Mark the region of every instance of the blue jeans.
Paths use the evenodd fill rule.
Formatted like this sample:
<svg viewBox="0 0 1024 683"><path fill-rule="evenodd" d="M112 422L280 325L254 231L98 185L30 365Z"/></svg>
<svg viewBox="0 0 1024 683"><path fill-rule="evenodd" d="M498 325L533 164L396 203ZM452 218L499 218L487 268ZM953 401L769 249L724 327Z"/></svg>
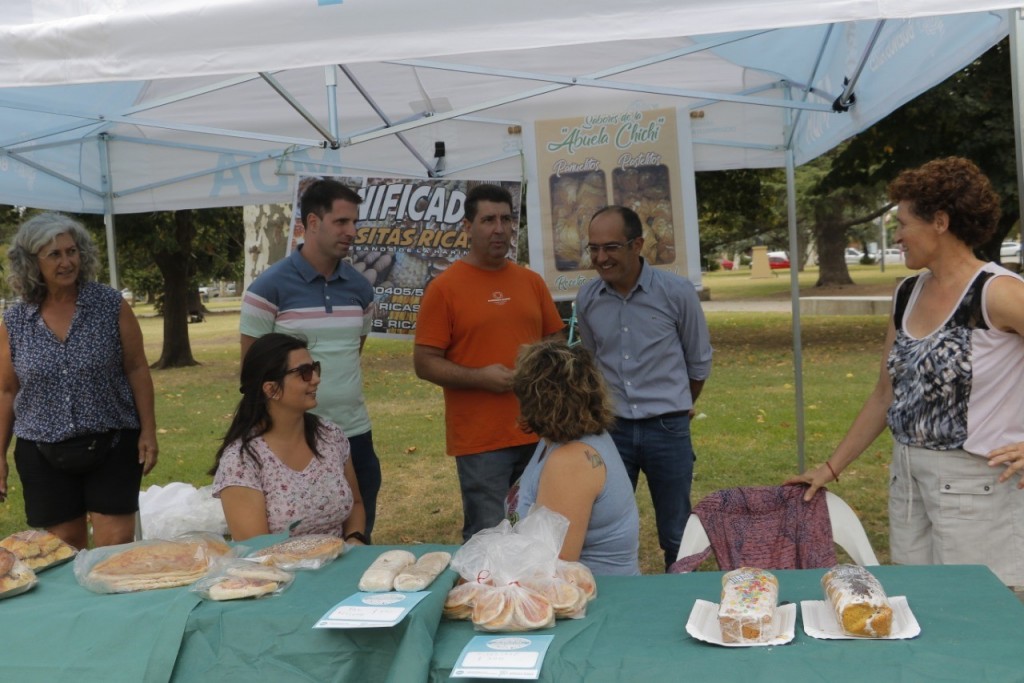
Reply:
<svg viewBox="0 0 1024 683"><path fill-rule="evenodd" d="M511 486L517 482L536 448L536 443L455 457L464 511L464 523L462 533L464 542L480 530L497 526L505 517L505 500Z"/></svg>
<svg viewBox="0 0 1024 683"><path fill-rule="evenodd" d="M374 450L371 430L362 434L348 437L350 445L353 465L363 502L366 518L366 525L364 533L368 540L371 539L376 513L376 503L382 480L381 470L379 460Z"/></svg>
<svg viewBox="0 0 1024 683"><path fill-rule="evenodd" d="M664 552L666 568L676 560L683 530L691 512L690 495L695 457L690 439L690 417L683 414L636 420L617 418L615 426L610 430L635 492L640 470L646 475L655 513L659 544Z"/></svg>

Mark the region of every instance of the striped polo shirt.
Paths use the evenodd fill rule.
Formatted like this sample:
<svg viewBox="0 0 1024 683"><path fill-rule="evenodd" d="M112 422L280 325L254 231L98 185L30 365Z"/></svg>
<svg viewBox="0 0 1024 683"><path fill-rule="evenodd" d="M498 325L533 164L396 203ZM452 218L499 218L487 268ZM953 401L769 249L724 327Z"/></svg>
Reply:
<svg viewBox="0 0 1024 683"><path fill-rule="evenodd" d="M346 261L341 261L330 277L324 278L301 254L302 244L288 256L272 265L253 282L243 296L240 324L240 334L257 337L274 331L303 337L308 340L312 357L322 363L322 381L318 388L318 407L311 411L340 425L348 437L369 432L371 425L362 392L360 358L360 340L369 332L372 320L374 293L368 281Z"/></svg>

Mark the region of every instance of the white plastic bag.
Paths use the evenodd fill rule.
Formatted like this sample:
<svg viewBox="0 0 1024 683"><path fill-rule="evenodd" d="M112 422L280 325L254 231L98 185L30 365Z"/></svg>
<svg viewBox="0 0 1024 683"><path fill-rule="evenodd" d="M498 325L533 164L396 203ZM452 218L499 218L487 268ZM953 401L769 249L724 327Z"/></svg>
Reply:
<svg viewBox="0 0 1024 683"><path fill-rule="evenodd" d="M140 493L139 502L142 525L143 539L161 539L172 538L189 531L205 531L224 536L228 535L228 528L220 501L212 496L213 486L209 485L198 489L188 483L174 482L164 486L154 485Z"/></svg>

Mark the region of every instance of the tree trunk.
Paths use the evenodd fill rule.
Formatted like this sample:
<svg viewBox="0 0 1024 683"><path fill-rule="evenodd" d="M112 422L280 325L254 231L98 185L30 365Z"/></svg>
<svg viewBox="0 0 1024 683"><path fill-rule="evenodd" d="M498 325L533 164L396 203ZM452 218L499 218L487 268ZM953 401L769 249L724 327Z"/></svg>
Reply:
<svg viewBox="0 0 1024 683"><path fill-rule="evenodd" d="M815 224L813 228L817 245L819 264L819 278L814 286L819 287L854 285L845 261L845 249L847 245L846 225L842 220L841 205L824 197L815 208Z"/></svg>
<svg viewBox="0 0 1024 683"><path fill-rule="evenodd" d="M164 333L161 357L151 366L155 369L192 366L199 364L192 355L188 331L190 294L189 254L191 250L194 231L193 214L191 210L174 211L177 250L157 251L152 256L164 279L163 326Z"/></svg>

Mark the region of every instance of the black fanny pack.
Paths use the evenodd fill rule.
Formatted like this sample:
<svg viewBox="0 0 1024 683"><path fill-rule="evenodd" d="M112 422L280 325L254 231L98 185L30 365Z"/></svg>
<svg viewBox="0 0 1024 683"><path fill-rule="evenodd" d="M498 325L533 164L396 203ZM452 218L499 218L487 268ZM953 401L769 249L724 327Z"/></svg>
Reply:
<svg viewBox="0 0 1024 683"><path fill-rule="evenodd" d="M119 432L115 429L107 432L82 435L54 443L36 442L36 446L45 459L55 468L70 473L81 474L95 469L104 462L115 442Z"/></svg>

